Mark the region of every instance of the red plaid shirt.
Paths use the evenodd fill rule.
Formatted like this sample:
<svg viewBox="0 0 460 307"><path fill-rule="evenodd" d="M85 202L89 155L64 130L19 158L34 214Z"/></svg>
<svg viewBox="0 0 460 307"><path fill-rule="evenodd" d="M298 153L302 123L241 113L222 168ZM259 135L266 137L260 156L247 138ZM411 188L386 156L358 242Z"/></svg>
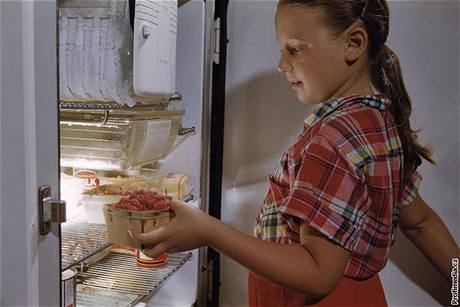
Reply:
<svg viewBox="0 0 460 307"><path fill-rule="evenodd" d="M378 273L385 265L389 255L389 251L395 239L400 207L410 204L415 197L422 178L416 170L412 175L409 183L401 190L401 182L403 155L402 147L389 106L389 100L372 96L353 96L334 100L324 103L305 120L305 129L294 144L283 155L273 175L269 175L269 190L260 210L255 227L255 236L261 239L284 244L300 243L299 226L305 223L319 231L351 252L351 256L343 275L357 279L363 279Z"/></svg>

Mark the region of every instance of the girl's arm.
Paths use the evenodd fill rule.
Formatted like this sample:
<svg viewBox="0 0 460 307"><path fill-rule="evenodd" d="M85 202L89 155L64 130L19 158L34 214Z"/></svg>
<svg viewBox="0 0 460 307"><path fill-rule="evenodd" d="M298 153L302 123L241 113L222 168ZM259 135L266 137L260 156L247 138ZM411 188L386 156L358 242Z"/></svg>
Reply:
<svg viewBox="0 0 460 307"><path fill-rule="evenodd" d="M138 242L149 244L152 248L144 252L153 258L165 252L176 252L194 249L201 246L208 245L221 252L257 274L280 285L315 296L324 296L331 292L342 277L350 253L340 246L331 242L315 230L305 225L301 227L301 244L279 244L257 239L240 232L197 209L174 199L170 205L176 216L165 226L148 233L131 233Z"/></svg>
<svg viewBox="0 0 460 307"><path fill-rule="evenodd" d="M431 263L437 267L448 280L451 280L452 258L460 258L460 251L458 246L446 226L439 217L424 201L418 194L413 202L409 205L401 209L399 223L401 229L406 236L418 247Z"/></svg>

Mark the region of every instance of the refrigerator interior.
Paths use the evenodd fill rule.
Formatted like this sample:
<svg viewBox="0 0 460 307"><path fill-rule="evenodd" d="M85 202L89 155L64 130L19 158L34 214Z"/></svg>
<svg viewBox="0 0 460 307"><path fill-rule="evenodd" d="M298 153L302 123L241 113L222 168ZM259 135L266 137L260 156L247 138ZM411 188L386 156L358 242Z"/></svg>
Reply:
<svg viewBox="0 0 460 307"><path fill-rule="evenodd" d="M112 300L132 305L141 301L148 305L165 306L191 306L197 301L199 277L199 254L198 250L168 256L170 263L163 269L142 269L136 266L135 256L129 256L110 252L110 244L103 224L88 224L84 209L79 203L82 189L87 184L95 184L95 178L75 180L71 168L62 168L67 174L61 172L61 198L67 202L67 212L68 222L62 225L61 252L61 268L64 270L71 267L79 269L77 281L77 305L91 305L106 304ZM193 206L201 207L202 175L202 133L203 129L202 125L205 82L205 13L205 1L196 0L179 3L175 82L176 90L182 96L182 105L185 112L182 119L182 127L195 127L195 133L183 139L181 143L163 159L152 165L156 170L165 173L187 174L193 189L193 200L189 200ZM62 181L71 179L74 183L73 187ZM61 139L68 133L61 129ZM61 154L66 152L61 143ZM84 163L80 169L84 169Z"/></svg>

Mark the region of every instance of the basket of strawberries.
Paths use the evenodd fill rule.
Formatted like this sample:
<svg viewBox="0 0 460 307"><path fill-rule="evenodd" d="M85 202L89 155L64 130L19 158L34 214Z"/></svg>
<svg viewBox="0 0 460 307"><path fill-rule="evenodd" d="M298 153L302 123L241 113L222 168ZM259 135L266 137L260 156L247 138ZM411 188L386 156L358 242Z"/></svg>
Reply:
<svg viewBox="0 0 460 307"><path fill-rule="evenodd" d="M137 232L149 232L159 227L167 224L173 216L174 212L170 210L170 204L172 197L166 195L162 195L152 191L139 190L131 192L127 195L121 198L118 202L104 205L104 216L106 224L108 236L110 241L117 244L126 245L136 248L142 248L140 244L132 239L128 231L133 230Z"/></svg>

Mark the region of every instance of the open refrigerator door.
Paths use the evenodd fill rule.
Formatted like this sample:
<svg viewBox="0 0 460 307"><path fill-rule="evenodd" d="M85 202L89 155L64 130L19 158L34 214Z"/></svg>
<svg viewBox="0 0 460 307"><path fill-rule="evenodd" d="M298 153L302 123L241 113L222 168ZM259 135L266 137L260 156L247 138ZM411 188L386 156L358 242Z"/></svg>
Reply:
<svg viewBox="0 0 460 307"><path fill-rule="evenodd" d="M61 268L64 275L74 272L74 286L67 287L63 276L62 298L63 306L132 306L136 305L191 306L197 302L203 284L199 280L202 257L198 250L168 255L160 267L145 268L136 249L113 244L109 238L107 218L104 218L104 206L119 201L129 193L152 192L177 198L206 210L201 200L207 168L202 156L208 145L203 135L206 125L203 115L209 87L206 66L210 41L206 15L210 12L204 1L188 1L179 8L177 1L121 1L101 0L95 1L65 0L59 2L59 18L60 136L61 198L67 202L67 222L61 225Z"/></svg>

